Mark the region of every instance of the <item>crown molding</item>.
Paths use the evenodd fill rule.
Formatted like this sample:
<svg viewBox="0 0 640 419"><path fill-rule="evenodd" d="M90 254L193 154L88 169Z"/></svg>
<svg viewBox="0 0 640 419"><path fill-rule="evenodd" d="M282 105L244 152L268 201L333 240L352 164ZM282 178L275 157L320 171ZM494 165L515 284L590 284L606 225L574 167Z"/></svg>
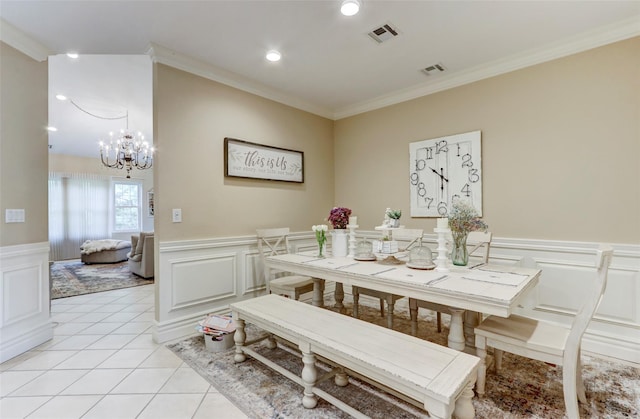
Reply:
<svg viewBox="0 0 640 419"><path fill-rule="evenodd" d="M251 80L245 77L191 57L179 53L155 43L151 43L148 48L146 54L149 55L154 63L161 63L232 87L301 110L333 120L333 112L331 109L319 106L296 98L292 96L286 95L279 91Z"/></svg>
<svg viewBox="0 0 640 419"><path fill-rule="evenodd" d="M436 82L423 83L385 95L336 110L332 119L337 120L407 101L502 74L567 56L640 35L640 18L636 16L625 20L590 31L581 34L540 48L533 49L463 71L439 78Z"/></svg>
<svg viewBox="0 0 640 419"><path fill-rule="evenodd" d="M50 50L40 43L31 38L26 34L4 20L0 18L0 40L35 60L41 62L47 60L48 56L53 54Z"/></svg>

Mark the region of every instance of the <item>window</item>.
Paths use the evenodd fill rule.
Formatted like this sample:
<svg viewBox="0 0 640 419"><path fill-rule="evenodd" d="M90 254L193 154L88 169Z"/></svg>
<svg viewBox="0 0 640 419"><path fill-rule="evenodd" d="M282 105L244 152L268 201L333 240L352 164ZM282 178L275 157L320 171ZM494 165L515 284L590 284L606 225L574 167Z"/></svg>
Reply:
<svg viewBox="0 0 640 419"><path fill-rule="evenodd" d="M131 231L139 231L141 226L141 211L142 207L141 192L141 184L137 182L125 181L113 181L114 201L114 231L118 232Z"/></svg>

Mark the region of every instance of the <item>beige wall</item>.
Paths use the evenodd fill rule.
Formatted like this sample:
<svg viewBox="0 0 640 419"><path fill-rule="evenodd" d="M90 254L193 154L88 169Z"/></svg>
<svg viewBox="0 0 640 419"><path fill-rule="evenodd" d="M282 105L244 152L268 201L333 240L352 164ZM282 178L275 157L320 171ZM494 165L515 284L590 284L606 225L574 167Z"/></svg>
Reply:
<svg viewBox="0 0 640 419"><path fill-rule="evenodd" d="M408 146L411 142L475 130L482 130L483 205L484 217L494 235L501 237L630 243L640 244L640 37L628 40L342 120L335 122L335 186L336 200L352 208L359 217L359 224L366 229L380 224L385 207L403 208L403 225L431 230L436 224L432 218L410 218L408 177L409 171Z"/></svg>
<svg viewBox="0 0 640 419"><path fill-rule="evenodd" d="M57 172L80 173L90 173L113 177L119 179L126 179L126 169L121 169L109 168L103 165L100 160L98 150L96 150L96 156L92 158L58 154L49 154L49 170ZM154 231L154 217L148 217L147 192L153 188L153 169L143 170L132 169L131 176L131 180L141 180L143 183L143 202L142 227L143 231ZM121 234L114 234L113 238L129 240L130 233L123 233Z"/></svg>
<svg viewBox="0 0 640 419"><path fill-rule="evenodd" d="M47 62L37 62L4 43L0 43L0 207L1 211L0 232L0 247L13 245L44 242L48 241L48 215L47 171L48 137L45 129L48 119ZM25 209L25 223L5 223L5 209Z"/></svg>
<svg viewBox="0 0 640 419"><path fill-rule="evenodd" d="M334 202L333 129L332 121L157 63L154 67L154 131L157 150L154 173L156 201L156 233L165 241L254 234L256 228L288 226L294 231L310 230L311 225L323 222ZM223 143L225 136L304 152L304 184L224 177ZM171 223L172 208L182 208L183 223Z"/></svg>

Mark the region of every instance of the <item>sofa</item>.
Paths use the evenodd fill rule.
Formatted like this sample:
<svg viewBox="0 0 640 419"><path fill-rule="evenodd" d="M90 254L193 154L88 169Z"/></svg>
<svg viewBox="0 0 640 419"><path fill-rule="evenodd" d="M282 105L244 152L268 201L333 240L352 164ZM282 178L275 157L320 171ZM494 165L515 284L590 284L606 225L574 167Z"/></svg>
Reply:
<svg viewBox="0 0 640 419"><path fill-rule="evenodd" d="M153 232L141 232L140 234L131 236L131 252L127 255L129 268L132 273L144 278L150 278L154 277L154 237Z"/></svg>

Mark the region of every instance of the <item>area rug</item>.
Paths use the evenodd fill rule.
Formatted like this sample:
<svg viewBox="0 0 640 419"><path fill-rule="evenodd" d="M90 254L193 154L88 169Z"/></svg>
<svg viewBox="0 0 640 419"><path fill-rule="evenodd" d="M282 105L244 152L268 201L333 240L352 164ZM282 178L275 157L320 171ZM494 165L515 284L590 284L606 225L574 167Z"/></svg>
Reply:
<svg viewBox="0 0 640 419"><path fill-rule="evenodd" d="M72 261L64 261L54 262L50 268L50 274L52 282L51 299L55 299L131 287L151 284L155 283L153 279L145 279L137 276L130 272L127 261L118 263L106 264L85 264L77 259Z"/></svg>
<svg viewBox="0 0 640 419"><path fill-rule="evenodd" d="M250 357L243 363L233 363L234 349L213 353L207 350L202 336L195 336L167 346L246 414L250 418L324 418L329 419L350 417L320 398L315 409L306 409L301 405L302 387ZM498 376L493 370L488 371L485 396L481 399L474 397L473 402L477 418L562 418L565 414L562 386L562 371L559 367L505 353L503 359L503 368ZM586 405L580 405L581 418L640 418L640 371L638 367L583 355L583 373L588 401ZM342 388L335 386L331 380L322 383L322 388L371 417L383 419L393 418L428 417L426 413L355 378L350 378L349 385ZM277 349L270 350L262 343L255 343L253 349L299 376L303 363L296 352L279 343ZM433 316L423 314L419 326L418 336L440 344L446 344L448 325L443 317L443 332L437 333ZM380 317L379 311L368 307L360 307L361 319L384 326L387 320ZM394 329L406 333L410 332L410 323L407 315L396 310ZM249 340L265 332L249 324L246 329ZM351 315L351 308L348 304L343 313ZM326 368L325 364L319 363L319 368Z"/></svg>

